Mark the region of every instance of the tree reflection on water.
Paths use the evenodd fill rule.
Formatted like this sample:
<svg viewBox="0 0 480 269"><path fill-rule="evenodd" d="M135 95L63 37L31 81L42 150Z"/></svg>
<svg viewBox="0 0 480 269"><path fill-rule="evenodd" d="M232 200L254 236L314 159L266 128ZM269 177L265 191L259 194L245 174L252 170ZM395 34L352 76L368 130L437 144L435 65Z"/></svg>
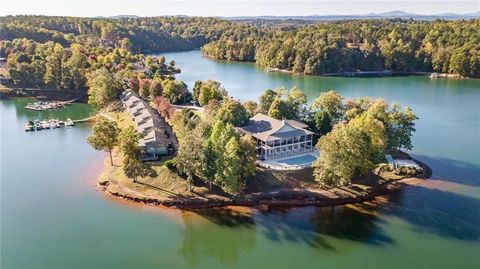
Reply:
<svg viewBox="0 0 480 269"><path fill-rule="evenodd" d="M183 214L184 222L184 226L181 231L183 238L182 244L178 251L182 256L184 256L188 266L192 268L197 267L201 260L206 257L212 257L226 265L234 265L242 252L250 251L255 248L255 242L256 228L252 217L249 213L241 212L229 209L216 209L212 210L196 211L197 214L205 219L189 214Z"/></svg>
<svg viewBox="0 0 480 269"><path fill-rule="evenodd" d="M242 252L249 252L254 250L258 240L266 239L272 241L294 243L325 251L344 251L334 239L346 240L374 246L382 246L396 243L394 238L385 232L386 225L392 228L391 217L397 218L409 224L409 229L416 233L429 233L437 236L467 241L475 241L480 239L480 220L477 215L480 210L480 200L451 192L417 186L410 186L391 195L386 203L368 203L345 206L331 207L271 208L265 211L255 210L243 212L226 208L200 211L195 213L202 217L202 221L192 218L185 217L184 240L179 252L185 257L190 266L196 266L203 257L213 257L225 265L235 264ZM263 237L256 238L257 234Z"/></svg>
<svg viewBox="0 0 480 269"><path fill-rule="evenodd" d="M311 207L287 209L274 209L267 212L263 212L259 217L255 219L255 223L264 227L264 233L267 238L278 241L284 240L305 243L312 247L318 247L334 251L335 247L328 242L328 236L355 241L378 245L383 244L392 243L392 239L385 235L376 225L382 221L375 215L375 210L376 206L364 204L363 205L330 207Z"/></svg>
<svg viewBox="0 0 480 269"><path fill-rule="evenodd" d="M277 208L266 211L251 210L247 212L226 208L209 210L195 211L201 218L184 213L184 226L181 230L183 237L182 244L178 251L185 259L190 267L197 267L201 261L207 257L212 257L226 265L234 265L242 252L249 252L255 249L256 241L256 235L261 234L269 240L278 241L286 241L306 244L312 247L330 250L336 250L328 241L325 235L375 244L391 243L391 239L375 230L377 218L373 212L373 208L363 205L360 210L356 207L338 207L321 208L315 207L293 208Z"/></svg>

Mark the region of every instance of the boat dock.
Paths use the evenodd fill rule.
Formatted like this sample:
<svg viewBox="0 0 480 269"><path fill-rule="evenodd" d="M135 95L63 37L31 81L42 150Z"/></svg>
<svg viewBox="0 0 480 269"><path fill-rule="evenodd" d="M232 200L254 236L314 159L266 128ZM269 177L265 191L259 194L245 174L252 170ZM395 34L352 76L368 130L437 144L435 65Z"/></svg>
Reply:
<svg viewBox="0 0 480 269"><path fill-rule="evenodd" d="M76 101L76 99L73 99L73 100L61 102L62 101L45 102L41 101L33 103L30 103L25 106L26 109L37 111L41 111L58 109L62 108Z"/></svg>
<svg viewBox="0 0 480 269"><path fill-rule="evenodd" d="M461 78L461 76L457 74L438 73L432 73L428 76L433 79L440 78Z"/></svg>
<svg viewBox="0 0 480 269"><path fill-rule="evenodd" d="M37 131L53 129L60 128L64 127L67 128L74 126L76 124L70 119L68 119L64 121L56 119L42 120L37 120L32 120L28 121L24 124L24 128L26 132L33 131Z"/></svg>

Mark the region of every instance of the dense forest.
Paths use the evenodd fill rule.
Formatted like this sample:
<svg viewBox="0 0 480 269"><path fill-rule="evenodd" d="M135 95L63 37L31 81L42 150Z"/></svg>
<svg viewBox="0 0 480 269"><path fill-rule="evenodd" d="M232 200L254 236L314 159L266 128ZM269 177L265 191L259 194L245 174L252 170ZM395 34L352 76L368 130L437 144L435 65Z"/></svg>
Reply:
<svg viewBox="0 0 480 269"><path fill-rule="evenodd" d="M16 38L26 38L41 42L54 41L65 46L82 40L94 38L114 44L120 43L123 39L127 38L131 41L133 51L140 53L197 49L209 42L222 38L232 38L239 40L254 35L258 35L258 30L254 25L241 24L213 18L175 17L122 18L117 19L84 18L72 17L34 16L9 16L0 18L0 40L12 40Z"/></svg>
<svg viewBox="0 0 480 269"><path fill-rule="evenodd" d="M323 74L359 71L388 70L399 72L435 72L459 74L463 76L480 77L480 19L452 21L419 21L398 19L368 20L358 20L308 23L284 22L237 22L213 18L181 17L122 18L116 19L32 16L8 16L0 18L0 36L2 40L12 40L16 38L25 38L40 42L52 41L66 47L76 43L88 44L93 46L99 44L121 47L128 43L131 52L140 53L196 49L201 48L204 55L217 59L254 62L263 67L284 70L304 74Z"/></svg>
<svg viewBox="0 0 480 269"><path fill-rule="evenodd" d="M22 87L33 87L75 90L79 97L88 96L88 102L98 108L104 107L117 97L126 85L146 97L162 95L172 103L182 103L188 100L191 96L185 83L175 79L174 75L181 70L175 66L174 60L167 64L164 57L153 57L131 52L128 40L122 40L122 45L118 47L99 44L94 45L83 43L73 43L67 46L52 41L44 42L37 42L33 40L24 38L18 38L11 41L7 40L0 40L0 52L7 57L5 65L13 83Z"/></svg>
<svg viewBox="0 0 480 269"><path fill-rule="evenodd" d="M321 74L359 71L382 70L386 69L398 72L429 72L454 73L464 76L480 77L480 19L467 21L444 21L424 22L409 20L357 20L322 23L311 25L288 31L271 30L266 33L241 40L225 37L205 45L202 50L204 54L213 58L237 61L254 61L260 66L291 71L295 73L312 74Z"/></svg>

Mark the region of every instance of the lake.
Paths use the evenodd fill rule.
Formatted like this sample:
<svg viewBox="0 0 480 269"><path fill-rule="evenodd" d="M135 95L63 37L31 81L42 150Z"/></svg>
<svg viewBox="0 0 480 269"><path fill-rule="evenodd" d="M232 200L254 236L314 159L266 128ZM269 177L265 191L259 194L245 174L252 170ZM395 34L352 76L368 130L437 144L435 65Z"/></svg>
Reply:
<svg viewBox="0 0 480 269"><path fill-rule="evenodd" d="M244 100L255 99L267 88L300 86L311 99L331 88L348 97L369 95L411 106L420 118L417 123L412 154L432 167L435 174L421 185L408 187L390 196L382 203L330 208L315 208L279 209L266 212L243 209L207 210L195 213L137 205L108 197L94 190L96 178L102 169L105 153L93 151L85 141L91 130L90 124L78 124L74 128L24 133L23 124L28 118L84 118L94 112L88 105L75 104L62 110L43 112L26 111L23 107L33 99L21 98L0 101L1 125L1 268L314 268L480 268L480 107L480 80L431 79L424 77L354 78L333 78L300 76L278 73L266 73L251 64L213 61L202 57L198 51L164 54L168 60L174 59L183 72L178 76L191 87L196 80L214 79L220 81L234 98Z"/></svg>

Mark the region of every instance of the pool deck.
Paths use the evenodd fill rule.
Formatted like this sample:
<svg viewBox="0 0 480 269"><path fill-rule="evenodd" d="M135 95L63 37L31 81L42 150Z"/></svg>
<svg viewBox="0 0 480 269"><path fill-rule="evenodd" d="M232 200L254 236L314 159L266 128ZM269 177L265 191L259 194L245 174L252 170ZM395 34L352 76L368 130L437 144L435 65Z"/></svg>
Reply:
<svg viewBox="0 0 480 269"><path fill-rule="evenodd" d="M314 161L319 155L319 151L315 148L313 151L295 155L285 156L277 158L264 160L257 160L257 164L263 167L268 169L281 171L294 170L298 170L306 168L311 167ZM310 156L313 157L311 161L304 162L304 159L310 159ZM299 161L296 163L290 163L286 161L294 161L292 160ZM309 157L303 159L300 157Z"/></svg>

